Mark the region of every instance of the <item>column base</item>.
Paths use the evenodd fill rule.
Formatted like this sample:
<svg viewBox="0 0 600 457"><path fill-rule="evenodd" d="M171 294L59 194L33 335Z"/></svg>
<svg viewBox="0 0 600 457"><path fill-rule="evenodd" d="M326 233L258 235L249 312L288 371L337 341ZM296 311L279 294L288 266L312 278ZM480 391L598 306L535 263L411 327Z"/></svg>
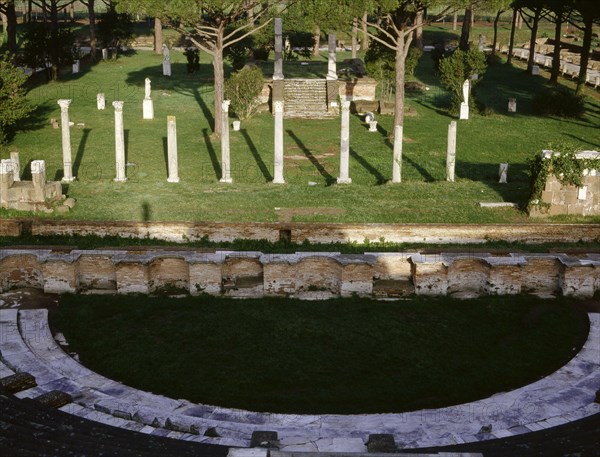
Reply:
<svg viewBox="0 0 600 457"><path fill-rule="evenodd" d="M469 118L469 105L465 103L461 103L460 110L460 117L459 115L460 120L468 120Z"/></svg>
<svg viewBox="0 0 600 457"><path fill-rule="evenodd" d="M219 182L224 183L231 183L233 182L232 178L221 178Z"/></svg>
<svg viewBox="0 0 600 457"><path fill-rule="evenodd" d="M62 183L70 183L76 180L76 177L68 178L63 177L61 180Z"/></svg>
<svg viewBox="0 0 600 457"><path fill-rule="evenodd" d="M179 183L180 181L180 179L178 178L169 178L166 180L170 183Z"/></svg>
<svg viewBox="0 0 600 457"><path fill-rule="evenodd" d="M286 184L286 181L283 179L274 179L272 182L272 184Z"/></svg>
<svg viewBox="0 0 600 457"><path fill-rule="evenodd" d="M128 181L127 180L127 178L114 178L113 181L116 182L120 183Z"/></svg>
<svg viewBox="0 0 600 457"><path fill-rule="evenodd" d="M284 76L283 74L279 75L273 74L272 79L275 80L284 80Z"/></svg>
<svg viewBox="0 0 600 457"><path fill-rule="evenodd" d="M351 178L339 178L338 176L337 181L337 183L340 184L349 184L353 181L352 180Z"/></svg>

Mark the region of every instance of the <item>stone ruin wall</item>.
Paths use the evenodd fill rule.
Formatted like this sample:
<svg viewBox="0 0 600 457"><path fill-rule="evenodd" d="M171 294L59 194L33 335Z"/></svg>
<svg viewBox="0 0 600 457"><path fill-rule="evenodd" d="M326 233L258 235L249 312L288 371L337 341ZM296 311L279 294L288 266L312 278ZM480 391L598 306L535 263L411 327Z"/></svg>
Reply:
<svg viewBox="0 0 600 457"><path fill-rule="evenodd" d="M21 288L35 288L50 293L141 294L197 295L204 294L242 298L247 297L283 296L304 299L320 299L355 296L381 298L397 298L409 295L448 295L460 297L474 297L484 295L509 295L523 293L591 297L600 290L600 254L573 256L562 254L451 254L389 253L354 255L327 253L265 254L257 252L204 252L189 250L98 250L90 251L13 249L0 251L0 292Z"/></svg>

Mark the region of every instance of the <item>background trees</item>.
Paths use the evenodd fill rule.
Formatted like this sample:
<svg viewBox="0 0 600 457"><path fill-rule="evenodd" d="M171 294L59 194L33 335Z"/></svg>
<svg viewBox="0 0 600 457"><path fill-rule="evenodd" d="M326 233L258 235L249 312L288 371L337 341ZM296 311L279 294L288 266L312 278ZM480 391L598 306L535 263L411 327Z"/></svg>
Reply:
<svg viewBox="0 0 600 457"><path fill-rule="evenodd" d="M3 144L9 140L18 122L29 115L32 110L25 97L25 91L23 87L27 78L23 72L17 68L11 56L5 54L0 57L0 144Z"/></svg>

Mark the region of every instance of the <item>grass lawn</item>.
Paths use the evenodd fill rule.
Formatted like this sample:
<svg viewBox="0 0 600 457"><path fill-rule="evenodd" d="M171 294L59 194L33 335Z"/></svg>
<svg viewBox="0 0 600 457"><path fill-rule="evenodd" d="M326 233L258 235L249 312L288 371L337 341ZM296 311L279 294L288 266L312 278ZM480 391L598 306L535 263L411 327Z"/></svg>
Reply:
<svg viewBox="0 0 600 457"><path fill-rule="evenodd" d="M339 120L285 120L285 186L269 185L273 171L273 117L266 112L242 123L242 132L231 132L232 185L220 184L220 142L211 138L213 100L210 61L202 54L200 75L188 76L185 67L185 57L180 52L172 51L173 78L163 78L161 72L162 57L143 51L93 66L84 65L81 75L65 75L61 82L38 85L27 95L38 107L34 117L16 137L13 143L0 151L4 159L12 147L20 150L22 167L36 159L46 160L49 179L62 178L61 132L52 128L47 120L61 117L56 99L71 98L70 119L86 127L72 129L73 167L78 180L63 189L78 202L69 215L45 217L104 220L264 221L280 221L282 211L276 209L303 208L292 221L333 222L497 223L530 222L525 213L515 209L480 209L479 202L511 201L523 205L530 196L525 162L554 141L567 140L585 148L600 148L600 101L590 96L586 117L575 120L535 117L530 110L531 97L546 83L542 77L530 77L517 68L498 65L490 67L479 87L480 98L488 109L488 116L473 114L470 120L458 123L457 183L445 182L446 130L452 118L446 111L448 94L439 87L429 56L425 55L415 77L431 87L429 91L406 99L414 115L406 118L402 184L385 184L391 177L392 150L388 137L393 122L392 116L379 116L380 132L371 134L358 116L351 117L350 185L334 185L339 169ZM115 173L113 100L124 100L128 183L113 183ZM180 184L166 183L166 118L169 114L177 116ZM143 78L151 77L156 120L142 121ZM498 184L498 164L509 162L509 185ZM520 112L509 116L506 107L508 97L517 97ZM103 91L107 97L107 110L96 111L96 93ZM550 219L563 222L600 222L600 217ZM0 209L0 217L16 217L24 214Z"/></svg>
<svg viewBox="0 0 600 457"><path fill-rule="evenodd" d="M380 302L363 299L341 299L315 303L284 299L236 300L208 297L177 299L140 297L62 296L51 324L65 334L71 350L77 352L85 365L109 377L141 389L202 403L261 411L296 413L368 413L399 412L452 405L478 399L527 384L553 372L569 360L581 346L587 334L587 320L568 299L543 300L527 296L511 297L490 297L466 301L443 298L414 299L391 302Z"/></svg>

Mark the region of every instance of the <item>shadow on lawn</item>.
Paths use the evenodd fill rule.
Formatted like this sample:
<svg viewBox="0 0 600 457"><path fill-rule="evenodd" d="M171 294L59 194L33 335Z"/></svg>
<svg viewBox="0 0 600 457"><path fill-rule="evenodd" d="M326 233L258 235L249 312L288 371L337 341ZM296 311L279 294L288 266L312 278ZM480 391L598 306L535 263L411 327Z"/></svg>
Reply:
<svg viewBox="0 0 600 457"><path fill-rule="evenodd" d="M377 185L381 185L386 182L386 178L382 175L380 171L362 156L355 151L354 149L350 148L350 156L356 160L365 170L375 177Z"/></svg>
<svg viewBox="0 0 600 457"><path fill-rule="evenodd" d="M334 184L336 180L324 167L316 158L308 148L304 144L296 134L291 130L287 130L288 135L293 139L301 150L325 180L327 186Z"/></svg>
<svg viewBox="0 0 600 457"><path fill-rule="evenodd" d="M195 74L188 74L186 63L172 63L172 77L166 77L162 75L162 66L156 66L148 67L128 73L126 83L133 86L144 87L146 77L150 78L152 82L153 93L162 93L166 91L172 91L184 95L191 95L195 99L207 120L211 129L214 130L215 120L213 115L205 99L209 94L212 101L213 87L213 78L212 65L207 63L201 64L199 72Z"/></svg>
<svg viewBox="0 0 600 457"><path fill-rule="evenodd" d="M211 138L211 133L209 129L202 129L203 136L209 155L217 180L221 179L222 173L222 169L217 157L215 151Z"/></svg>
<svg viewBox="0 0 600 457"><path fill-rule="evenodd" d="M247 130L242 128L241 132L261 172L264 177L266 182L270 182L274 179L268 168L259 153Z"/></svg>

